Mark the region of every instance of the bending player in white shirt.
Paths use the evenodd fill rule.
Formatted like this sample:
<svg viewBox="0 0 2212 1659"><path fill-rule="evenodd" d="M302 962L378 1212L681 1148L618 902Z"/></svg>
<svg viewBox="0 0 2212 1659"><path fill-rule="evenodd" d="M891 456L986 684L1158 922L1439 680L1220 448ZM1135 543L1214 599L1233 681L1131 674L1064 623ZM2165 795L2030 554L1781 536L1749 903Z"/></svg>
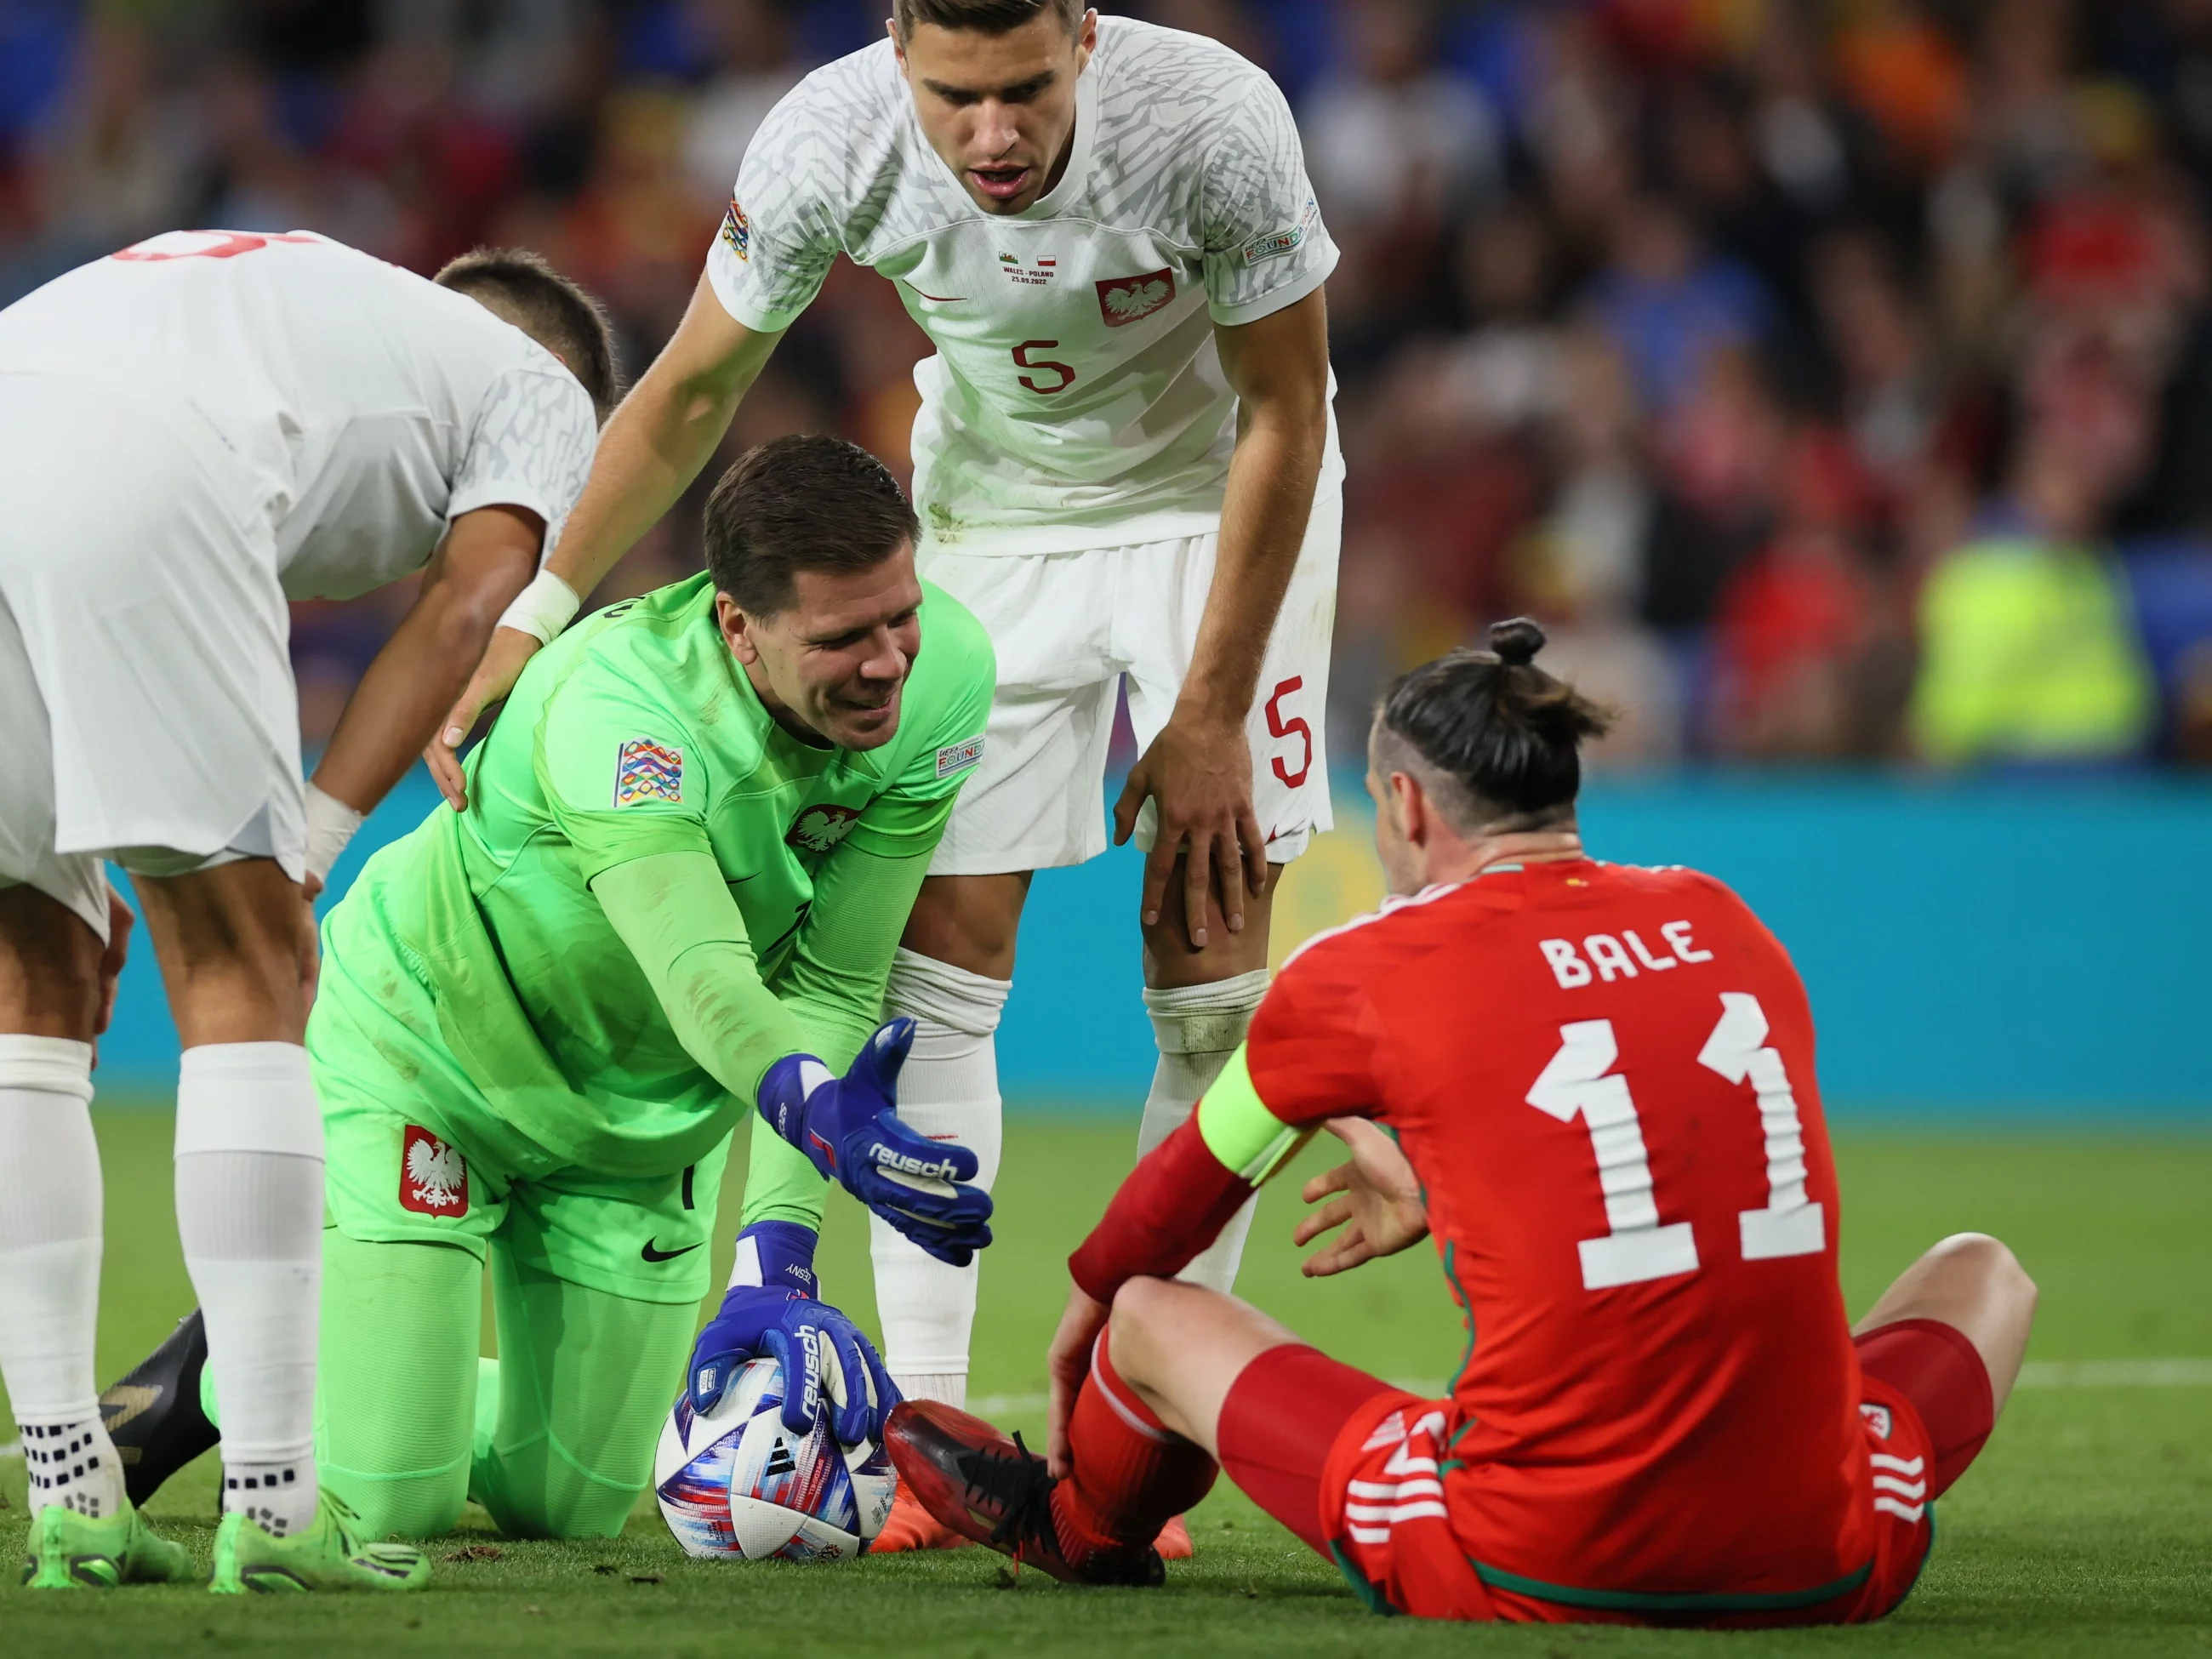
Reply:
<svg viewBox="0 0 2212 1659"><path fill-rule="evenodd" d="M353 829L413 762L576 500L615 386L611 339L597 304L532 254L471 254L428 281L313 234L174 232L67 274L0 314L0 1359L30 1474L29 1582L53 1589L185 1577L190 1557L139 1522L98 1407L93 1373L103 1200L89 1111L94 1044L109 1014L132 914L106 881L103 858L132 871L184 1047L175 1146L178 1223L224 1415L224 1522L216 1547L215 1589L417 1588L428 1571L420 1550L364 1541L316 1483L313 1419L323 1205L322 1121L301 1040L317 960L311 900ZM349 596L419 570L422 590L346 708L312 784L302 787L287 599Z"/></svg>
<svg viewBox="0 0 2212 1659"><path fill-rule="evenodd" d="M938 350L918 368L915 498L926 527L921 568L981 617L999 651L1000 684L979 768L963 792L894 966L886 1006L921 1022L900 1089L902 1116L977 1151L988 1185L998 1163L1000 1100L994 1045L1030 872L1104 851L1103 780L1119 679L1126 673L1142 755L1114 811L1118 836L1150 846L1140 908L1149 1008L1161 1050L1140 1141L1151 1146L1182 1121L1237 1044L1265 988L1271 861L1287 861L1330 823L1322 732L1341 512L1322 287L1337 257L1310 198L1296 130L1281 94L1255 65L1203 38L1077 10L1072 0L898 0L888 40L818 70L781 103L753 139L706 272L680 329L611 422L591 483L538 587L564 616L599 580L693 479L721 441L738 402L841 252L889 277ZM878 1227L873 1243L887 1362L908 1395L963 1401L976 1283ZM453 748L537 644L504 629L430 761L461 799ZM904 1504L877 1549L951 1538ZM1225 1291L1243 1237L1241 1221L1192 1273Z"/></svg>

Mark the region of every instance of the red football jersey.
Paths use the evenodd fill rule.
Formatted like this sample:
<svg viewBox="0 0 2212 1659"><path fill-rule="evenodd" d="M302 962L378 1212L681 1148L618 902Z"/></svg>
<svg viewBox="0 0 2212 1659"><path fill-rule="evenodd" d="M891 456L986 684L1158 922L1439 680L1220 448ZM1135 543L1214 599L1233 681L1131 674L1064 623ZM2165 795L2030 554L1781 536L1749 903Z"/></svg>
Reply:
<svg viewBox="0 0 2212 1659"><path fill-rule="evenodd" d="M1838 1289L1837 1186L1815 1080L1814 1029L1803 987L1779 943L1729 888L1701 873L1575 860L1498 870L1404 901L1306 945L1280 974L1251 1025L1246 1063L1260 1100L1287 1123L1364 1115L1393 1130L1425 1186L1433 1237L1471 1336L1459 1376L1444 1489L1455 1531L1487 1578L1607 1592L1794 1594L1850 1577L1873 1555L1857 1365Z"/></svg>

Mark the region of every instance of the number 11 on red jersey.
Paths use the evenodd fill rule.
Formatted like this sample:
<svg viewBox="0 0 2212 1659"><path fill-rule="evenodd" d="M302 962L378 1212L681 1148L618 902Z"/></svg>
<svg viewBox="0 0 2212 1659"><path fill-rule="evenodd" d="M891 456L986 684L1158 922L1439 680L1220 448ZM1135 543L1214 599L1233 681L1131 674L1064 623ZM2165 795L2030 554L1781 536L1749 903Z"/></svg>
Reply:
<svg viewBox="0 0 2212 1659"><path fill-rule="evenodd" d="M1607 1233L1578 1244L1584 1288L1595 1291L1697 1271L1699 1264L1692 1228L1688 1222L1662 1223L1641 1123L1626 1077L1609 1074L1620 1054L1612 1021L1600 1018L1561 1025L1562 1045L1525 1097L1528 1103L1566 1124L1580 1115L1590 1136L1608 1227ZM1733 1084L1751 1083L1759 1111L1769 1183L1766 1206L1739 1212L1739 1251L1747 1261L1819 1254L1826 1245L1823 1206L1808 1201L1801 1116L1780 1054L1767 1042L1769 1023L1754 994L1722 993L1723 1014L1698 1054L1699 1063Z"/></svg>

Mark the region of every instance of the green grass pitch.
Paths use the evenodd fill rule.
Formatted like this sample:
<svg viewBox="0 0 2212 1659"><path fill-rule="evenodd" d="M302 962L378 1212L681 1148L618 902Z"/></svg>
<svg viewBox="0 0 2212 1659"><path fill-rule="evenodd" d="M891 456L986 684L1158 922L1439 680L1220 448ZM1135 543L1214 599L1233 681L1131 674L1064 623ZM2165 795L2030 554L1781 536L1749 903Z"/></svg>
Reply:
<svg viewBox="0 0 2212 1659"><path fill-rule="evenodd" d="M440 1563L434 1592L422 1597L224 1601L181 1589L29 1595L8 1571L0 1595L0 1655L387 1654L827 1655L977 1656L1144 1652L1156 1655L1510 1653L1545 1656L1653 1652L2057 1655L2212 1654L2212 1139L1937 1137L1853 1130L1842 1134L1846 1294L1856 1310L1917 1251L1945 1231L1982 1228L2013 1242L2045 1291L2031 1373L1981 1461L1943 1504L1936 1554L1905 1610L1875 1628L1729 1636L1566 1627L1469 1629L1370 1618L1335 1577L1225 1484L1192 1517L1200 1554L1158 1592L1066 1590L1034 1574L1015 1581L983 1550L823 1567L688 1562L645 1503L620 1540L568 1546L495 1541L483 1522L436 1553L495 1544L497 1556ZM986 1260L974 1386L1010 1426L1042 1430L1042 1350L1064 1293L1063 1260L1128 1164L1134 1123L1031 1116L1009 1123L998 1245ZM1420 1250L1326 1285L1301 1281L1289 1243L1296 1178L1269 1189L1240 1288L1315 1341L1393 1378L1433 1382L1448 1375L1462 1344L1431 1254ZM107 1164L109 1238L100 1352L103 1379L137 1358L191 1302L169 1217L169 1118L155 1111L110 1110L98 1120ZM822 1263L829 1291L872 1324L864 1232L853 1206L836 1201ZM213 1469L204 1461L155 1501L156 1521L205 1557L212 1538ZM2063 1362L2194 1358L2159 1386L2100 1384ZM21 1559L22 1466L0 1462L0 1556Z"/></svg>

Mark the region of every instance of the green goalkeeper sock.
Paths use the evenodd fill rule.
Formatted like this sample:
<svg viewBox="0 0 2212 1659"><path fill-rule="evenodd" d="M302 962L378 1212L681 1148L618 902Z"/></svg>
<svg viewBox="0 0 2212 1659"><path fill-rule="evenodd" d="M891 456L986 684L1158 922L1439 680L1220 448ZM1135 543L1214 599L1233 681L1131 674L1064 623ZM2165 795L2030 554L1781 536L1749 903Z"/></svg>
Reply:
<svg viewBox="0 0 2212 1659"><path fill-rule="evenodd" d="M331 1230L325 1232L324 1308L319 1363L317 1450L322 1483L358 1512L361 1534L368 1539L434 1537L453 1528L466 1500L475 1426L482 1318L481 1264L465 1249L434 1243L362 1243Z"/></svg>

